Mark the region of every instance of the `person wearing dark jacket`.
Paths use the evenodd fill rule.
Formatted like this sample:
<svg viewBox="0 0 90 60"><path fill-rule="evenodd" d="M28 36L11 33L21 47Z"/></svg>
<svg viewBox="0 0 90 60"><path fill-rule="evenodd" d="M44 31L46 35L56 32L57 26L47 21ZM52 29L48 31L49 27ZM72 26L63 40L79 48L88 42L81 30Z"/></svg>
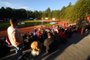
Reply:
<svg viewBox="0 0 90 60"><path fill-rule="evenodd" d="M48 37L46 40L45 38L44 45L46 48L46 52L47 54L50 48L51 43L53 42L52 35L49 31L47 35L49 36Z"/></svg>

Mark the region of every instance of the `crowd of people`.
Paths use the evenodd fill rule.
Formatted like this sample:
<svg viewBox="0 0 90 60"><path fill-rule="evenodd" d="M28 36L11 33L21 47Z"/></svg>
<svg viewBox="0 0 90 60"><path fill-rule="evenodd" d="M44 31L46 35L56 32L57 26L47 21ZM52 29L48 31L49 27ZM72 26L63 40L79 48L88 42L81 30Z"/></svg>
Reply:
<svg viewBox="0 0 90 60"><path fill-rule="evenodd" d="M38 28L36 28L31 31L27 33L22 35L24 40L24 45L25 43L26 48L29 48L32 42L35 41L39 42L39 47L42 53L42 51L45 51L46 53L51 52L56 50L54 49L58 49L59 45L62 43L66 44L67 43L67 39L71 37L72 35L76 30L75 28L77 27L74 26L70 26L66 29L63 28L63 27L56 25L49 27L44 27L42 26ZM31 47L31 49L32 49L32 48Z"/></svg>
<svg viewBox="0 0 90 60"><path fill-rule="evenodd" d="M31 49L31 54L34 56L38 55L42 52L48 53L54 51L56 50L54 49L58 49L60 44L62 43L65 44L69 41L67 39L71 37L73 33L78 31L78 28L77 30L75 25L71 25L66 28L62 27L58 25L54 25L49 27L42 26L38 28L35 28L31 31L24 34L19 33L21 32L16 28L16 22L17 24L16 20L12 19L11 21L10 19L10 23L11 25L7 30L8 35L9 43L10 44L16 48L16 53L18 54L16 54L18 58L21 54L22 56L22 52L23 48L26 49Z"/></svg>

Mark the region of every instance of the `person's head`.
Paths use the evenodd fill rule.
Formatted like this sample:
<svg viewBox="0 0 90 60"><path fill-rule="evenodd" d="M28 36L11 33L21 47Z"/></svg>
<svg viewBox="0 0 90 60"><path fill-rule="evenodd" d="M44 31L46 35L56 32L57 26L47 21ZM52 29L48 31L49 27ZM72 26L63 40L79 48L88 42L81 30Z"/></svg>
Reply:
<svg viewBox="0 0 90 60"><path fill-rule="evenodd" d="M18 25L17 24L17 19L11 18L10 20L10 24L14 26Z"/></svg>
<svg viewBox="0 0 90 60"><path fill-rule="evenodd" d="M48 38L52 38L52 33L50 32L47 33L48 37Z"/></svg>

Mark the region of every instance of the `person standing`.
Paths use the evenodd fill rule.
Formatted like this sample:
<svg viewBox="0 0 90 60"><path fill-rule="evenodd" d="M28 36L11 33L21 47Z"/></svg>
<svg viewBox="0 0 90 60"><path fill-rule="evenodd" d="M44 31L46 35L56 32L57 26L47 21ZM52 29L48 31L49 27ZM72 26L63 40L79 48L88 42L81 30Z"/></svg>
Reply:
<svg viewBox="0 0 90 60"><path fill-rule="evenodd" d="M12 46L16 48L16 58L19 59L21 57L22 53L23 41L23 39L19 30L16 28L17 24L17 20L12 18L13 19L10 19L9 23L10 21L10 25L7 30L8 37Z"/></svg>

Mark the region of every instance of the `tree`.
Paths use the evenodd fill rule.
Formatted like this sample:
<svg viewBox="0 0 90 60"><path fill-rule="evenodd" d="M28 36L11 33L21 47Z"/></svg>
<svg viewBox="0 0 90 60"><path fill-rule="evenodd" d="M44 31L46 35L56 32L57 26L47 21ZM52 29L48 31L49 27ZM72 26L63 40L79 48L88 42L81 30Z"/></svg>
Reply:
<svg viewBox="0 0 90 60"><path fill-rule="evenodd" d="M52 13L52 18L54 18L59 19L60 17L60 10L53 10Z"/></svg>
<svg viewBox="0 0 90 60"><path fill-rule="evenodd" d="M27 13L25 9L13 9L13 17L16 18L23 19L27 18Z"/></svg>
<svg viewBox="0 0 90 60"><path fill-rule="evenodd" d="M6 18L10 18L13 17L12 14L13 16L13 12L12 8L7 7L6 10Z"/></svg>
<svg viewBox="0 0 90 60"><path fill-rule="evenodd" d="M2 18L2 19L6 17L5 8L3 7L1 7L0 12L0 18Z"/></svg>
<svg viewBox="0 0 90 60"><path fill-rule="evenodd" d="M81 18L86 17L86 13L88 16L90 13L90 0L78 0L76 4L75 5L75 10L77 14L77 17L83 17Z"/></svg>
<svg viewBox="0 0 90 60"><path fill-rule="evenodd" d="M45 10L45 14L47 18L48 17L50 20L51 16L51 10L52 9L48 8Z"/></svg>
<svg viewBox="0 0 90 60"><path fill-rule="evenodd" d="M27 11L27 18L29 19L33 19L33 13L30 9L30 11Z"/></svg>
<svg viewBox="0 0 90 60"><path fill-rule="evenodd" d="M38 11L34 11L34 19L40 19L40 15Z"/></svg>

